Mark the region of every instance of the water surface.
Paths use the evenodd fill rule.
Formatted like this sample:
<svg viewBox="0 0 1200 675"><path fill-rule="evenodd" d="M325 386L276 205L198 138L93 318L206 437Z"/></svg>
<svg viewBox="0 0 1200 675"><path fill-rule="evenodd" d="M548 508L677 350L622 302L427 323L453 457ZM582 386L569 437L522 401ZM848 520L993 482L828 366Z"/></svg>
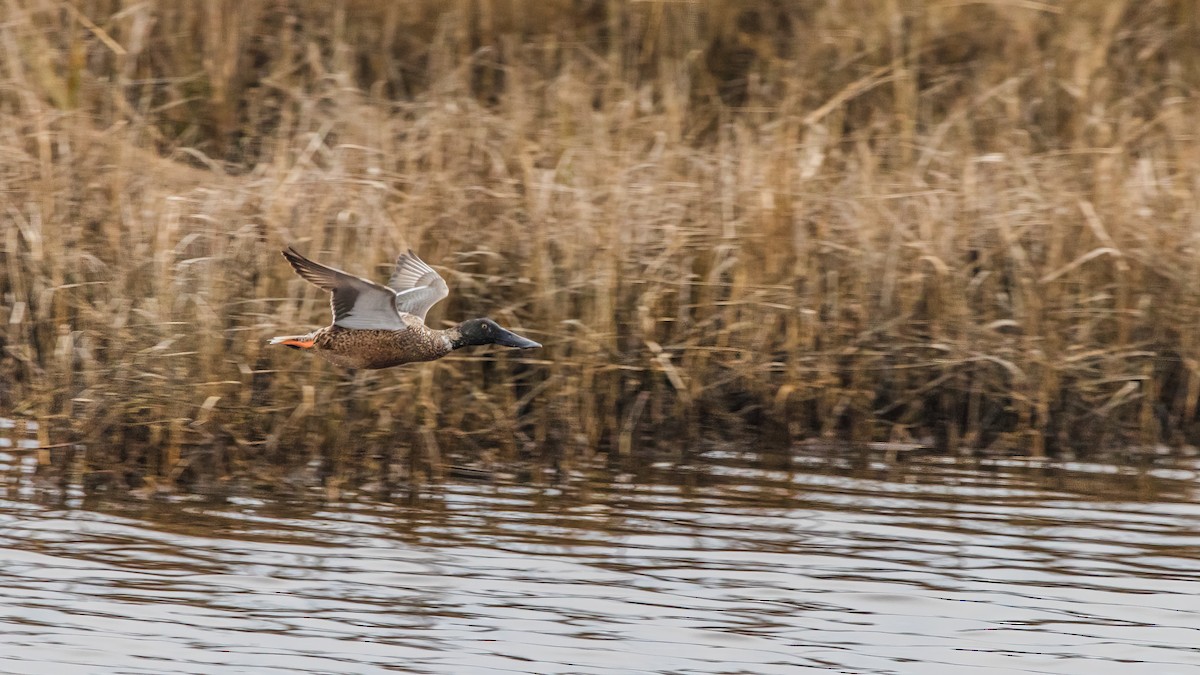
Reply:
<svg viewBox="0 0 1200 675"><path fill-rule="evenodd" d="M598 471L555 487L463 481L425 489L410 499L274 502L245 497L226 501L85 499L69 490L64 501L48 500L30 476L30 458L0 450L0 470L9 472L0 496L0 670L7 673L623 673L788 673L833 671L863 673L1200 673L1200 509L1193 469L1142 471L1103 465L1033 467L1017 462L983 464L919 457L895 463L804 456L788 470L764 469L753 454L711 453L691 466L661 466L635 475Z"/></svg>

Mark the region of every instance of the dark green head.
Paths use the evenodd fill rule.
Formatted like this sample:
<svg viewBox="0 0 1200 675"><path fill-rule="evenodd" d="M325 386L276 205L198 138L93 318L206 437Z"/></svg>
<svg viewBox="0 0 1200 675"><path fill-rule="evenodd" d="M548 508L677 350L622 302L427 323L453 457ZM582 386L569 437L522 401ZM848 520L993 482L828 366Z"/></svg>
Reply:
<svg viewBox="0 0 1200 675"><path fill-rule="evenodd" d="M459 324L457 328L460 337L453 342L454 348L472 345L482 345L493 344L524 349L541 347L542 345L534 341L522 337L503 328L490 319L482 318L468 320Z"/></svg>

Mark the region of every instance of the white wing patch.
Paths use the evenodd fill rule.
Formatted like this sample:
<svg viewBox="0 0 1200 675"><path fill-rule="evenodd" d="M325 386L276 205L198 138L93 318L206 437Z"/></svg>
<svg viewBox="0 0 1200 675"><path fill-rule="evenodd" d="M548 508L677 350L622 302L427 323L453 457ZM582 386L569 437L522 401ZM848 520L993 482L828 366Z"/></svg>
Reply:
<svg viewBox="0 0 1200 675"><path fill-rule="evenodd" d="M407 327L398 312L395 293L390 289L365 279L348 274L340 270L317 263L289 248L282 253L300 277L331 293L330 301L335 325L352 329L369 329L398 330Z"/></svg>
<svg viewBox="0 0 1200 675"><path fill-rule="evenodd" d="M449 290L443 278L434 270L415 255L411 249L397 258L395 269L387 285L395 292L395 306L398 311L414 315L423 322L429 309L438 302L448 296Z"/></svg>

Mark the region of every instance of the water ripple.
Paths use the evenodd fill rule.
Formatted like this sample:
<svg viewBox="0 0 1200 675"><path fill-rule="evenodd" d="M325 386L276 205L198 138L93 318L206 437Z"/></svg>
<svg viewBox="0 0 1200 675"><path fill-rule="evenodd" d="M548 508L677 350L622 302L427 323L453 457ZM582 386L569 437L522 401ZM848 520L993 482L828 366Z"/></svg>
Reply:
<svg viewBox="0 0 1200 675"><path fill-rule="evenodd" d="M582 480L552 488L479 484L447 484L412 502L276 503L244 498L231 503L87 502L81 508L57 508L22 499L0 500L0 672L25 673L378 673L394 671L440 673L791 673L833 670L866 673L923 672L1168 673L1200 668L1200 510L1194 466L1149 473L1099 465L1048 467L1015 463L965 464L935 458L896 466L808 462L804 470L764 470L736 453L701 467L664 468L638 478Z"/></svg>

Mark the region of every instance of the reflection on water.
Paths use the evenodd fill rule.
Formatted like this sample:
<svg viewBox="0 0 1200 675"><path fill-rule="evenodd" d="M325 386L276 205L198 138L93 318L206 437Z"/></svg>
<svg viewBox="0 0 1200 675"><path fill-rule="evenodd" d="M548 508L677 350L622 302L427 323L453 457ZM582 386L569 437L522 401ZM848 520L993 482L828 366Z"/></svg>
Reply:
<svg viewBox="0 0 1200 675"><path fill-rule="evenodd" d="M1087 465L1036 469L1018 463L981 465L920 458L894 466L810 460L805 470L759 470L753 456L711 453L702 465L649 469L645 475L594 478L555 488L464 483L439 486L408 502L273 503L254 500L47 504L26 498L12 480L0 504L0 673L353 673L390 672L483 673L793 673L823 670L862 673L921 672L1168 673L1200 670L1200 519L1195 474L1186 470L1140 473ZM1 461L19 470L19 457Z"/></svg>

